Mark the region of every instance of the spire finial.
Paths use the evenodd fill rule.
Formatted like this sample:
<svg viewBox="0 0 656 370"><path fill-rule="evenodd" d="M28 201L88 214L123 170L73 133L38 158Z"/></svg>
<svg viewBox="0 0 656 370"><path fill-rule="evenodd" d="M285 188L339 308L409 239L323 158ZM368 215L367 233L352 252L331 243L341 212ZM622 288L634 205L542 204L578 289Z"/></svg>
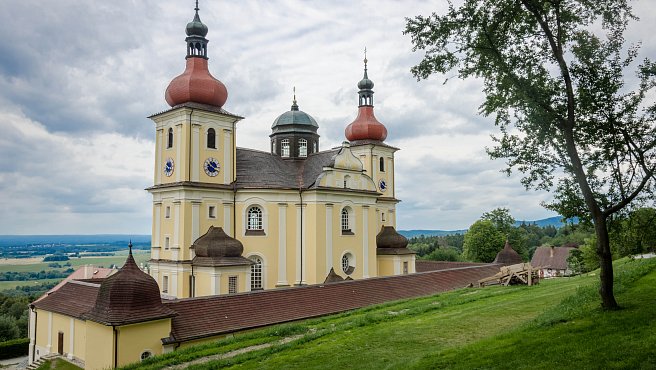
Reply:
<svg viewBox="0 0 656 370"><path fill-rule="evenodd" d="M294 85L293 90L293 103L291 109L293 111L298 111L299 109L296 98L296 90Z"/></svg>
<svg viewBox="0 0 656 370"><path fill-rule="evenodd" d="M128 247L129 247L129 255L132 255L132 246L131 239L130 239Z"/></svg>
<svg viewBox="0 0 656 370"><path fill-rule="evenodd" d="M198 1L198 0L196 0L196 5L194 9L195 9L195 10L197 14L199 10Z"/></svg>
<svg viewBox="0 0 656 370"><path fill-rule="evenodd" d="M367 49L365 45L364 52L364 67L366 71L367 67L367 63L368 61L367 58Z"/></svg>

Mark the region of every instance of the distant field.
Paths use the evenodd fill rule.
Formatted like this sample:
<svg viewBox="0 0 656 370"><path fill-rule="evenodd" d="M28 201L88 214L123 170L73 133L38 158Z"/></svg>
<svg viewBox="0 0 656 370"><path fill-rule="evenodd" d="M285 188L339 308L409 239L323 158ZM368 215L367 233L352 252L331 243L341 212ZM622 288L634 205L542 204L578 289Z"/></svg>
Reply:
<svg viewBox="0 0 656 370"><path fill-rule="evenodd" d="M0 281L0 291L6 290L15 289L15 287L20 286L37 285L42 283L46 283L57 282L61 281L63 279L42 279L44 280L21 281Z"/></svg>
<svg viewBox="0 0 656 370"><path fill-rule="evenodd" d="M57 261L63 268L52 268L47 265L54 262L40 262L28 264L22 264L20 260L10 259L0 259L0 273L12 271L17 272L34 272L56 270L64 270L70 267L63 266L63 265L69 261L74 269L78 266L91 264L98 267L108 267L113 264L120 266L125 262L127 251L125 252L118 252L116 256L98 257L92 257L72 258L68 261ZM133 253L135 260L137 264L148 261L150 257L150 252L145 252L139 251ZM39 261L43 261L40 257Z"/></svg>

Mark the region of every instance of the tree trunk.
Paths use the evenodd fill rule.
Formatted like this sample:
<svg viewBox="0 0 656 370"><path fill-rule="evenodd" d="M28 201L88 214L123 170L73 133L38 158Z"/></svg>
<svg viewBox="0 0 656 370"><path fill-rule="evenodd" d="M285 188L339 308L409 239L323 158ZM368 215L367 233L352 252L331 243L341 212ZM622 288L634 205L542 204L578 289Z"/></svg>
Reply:
<svg viewBox="0 0 656 370"><path fill-rule="evenodd" d="M620 309L615 299L613 289L613 278L612 254L610 248L610 244L607 226L607 220L603 215L599 215L594 218L595 231L597 239L597 253L600 263L600 287L599 291L602 301L602 308L606 310L613 310Z"/></svg>

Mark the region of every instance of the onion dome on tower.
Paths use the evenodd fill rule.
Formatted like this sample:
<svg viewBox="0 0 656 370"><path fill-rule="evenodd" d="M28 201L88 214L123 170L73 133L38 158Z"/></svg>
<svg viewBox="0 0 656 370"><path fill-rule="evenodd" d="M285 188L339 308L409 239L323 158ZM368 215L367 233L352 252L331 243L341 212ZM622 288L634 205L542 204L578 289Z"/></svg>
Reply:
<svg viewBox="0 0 656 370"><path fill-rule="evenodd" d="M101 323L105 325L124 325L166 318L176 316L175 312L163 305L157 283L153 278L139 269L134 260L132 253L132 246L130 242L128 257L123 267L117 272L104 280L100 286L94 307L85 315L85 319Z"/></svg>
<svg viewBox="0 0 656 370"><path fill-rule="evenodd" d="M227 235L221 227L210 226L207 232L196 240L191 247L194 250L195 256L192 261L192 265L197 266L219 267L226 266L253 265L252 261L242 256L243 250L243 244L238 240Z"/></svg>
<svg viewBox="0 0 656 370"><path fill-rule="evenodd" d="M377 255L396 255L415 254L415 252L407 248L408 242L407 238L397 232L393 226L382 226L380 231L376 237Z"/></svg>
<svg viewBox="0 0 656 370"><path fill-rule="evenodd" d="M365 48L364 71L363 79L358 83L359 93L359 106L357 118L350 124L346 127L345 132L346 139L350 141L366 140L383 141L387 138L387 131L384 125L377 120L374 114L373 107L373 90L374 85L373 81L368 78L367 69L366 49Z"/></svg>
<svg viewBox="0 0 656 370"><path fill-rule="evenodd" d="M315 119L307 113L300 110L297 102L294 87L294 94L291 109L275 119L271 127L272 131L270 135L271 141L271 152L285 158L304 158L313 153L317 153L319 146L319 135L316 133L319 127Z"/></svg>
<svg viewBox="0 0 656 370"><path fill-rule="evenodd" d="M171 107L190 102L205 104L221 108L226 102L228 95L227 89L223 83L212 76L208 69L207 44L209 42L205 37L208 32L208 28L200 19L198 12L198 2L196 0L195 15L192 21L187 24L186 29L187 36L185 40L187 45L186 67L184 72L172 80L166 90L165 97L167 102Z"/></svg>

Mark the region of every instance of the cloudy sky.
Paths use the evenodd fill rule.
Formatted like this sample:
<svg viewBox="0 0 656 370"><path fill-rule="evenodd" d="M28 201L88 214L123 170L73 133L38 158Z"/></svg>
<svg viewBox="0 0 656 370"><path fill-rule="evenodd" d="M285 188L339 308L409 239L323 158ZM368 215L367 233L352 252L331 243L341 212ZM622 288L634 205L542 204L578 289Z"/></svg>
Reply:
<svg viewBox="0 0 656 370"><path fill-rule="evenodd" d="M551 194L524 190L516 176L507 177L499 172L504 163L489 160L484 150L495 130L491 119L476 115L483 98L480 81L451 81L443 86L443 75L419 82L408 71L422 56L411 51L410 37L402 35L406 17L445 9L444 1L344 1L243 0L239 1L201 1L201 18L208 27L210 71L228 87L229 97L224 109L246 117L238 125L237 140L238 146L267 150L271 122L289 108L294 85L301 109L313 115L319 123L323 150L344 141L344 129L357 115L357 83L362 77L363 48L367 46L370 78L375 82L376 117L388 127L388 144L401 148L396 157L397 198L402 199L397 211L398 229L459 229L469 227L484 211L507 206L516 218L530 220L554 216L540 206ZM0 234L151 233L151 197L144 189L152 184L154 155L154 124L145 117L168 108L163 95L169 81L184 70L185 44L184 26L193 18L193 0L137 1L22 1L0 0L0 159ZM654 7L649 0L633 3L642 22L631 25L626 40L643 42L642 56L654 57L656 44L649 28L656 22Z"/></svg>

